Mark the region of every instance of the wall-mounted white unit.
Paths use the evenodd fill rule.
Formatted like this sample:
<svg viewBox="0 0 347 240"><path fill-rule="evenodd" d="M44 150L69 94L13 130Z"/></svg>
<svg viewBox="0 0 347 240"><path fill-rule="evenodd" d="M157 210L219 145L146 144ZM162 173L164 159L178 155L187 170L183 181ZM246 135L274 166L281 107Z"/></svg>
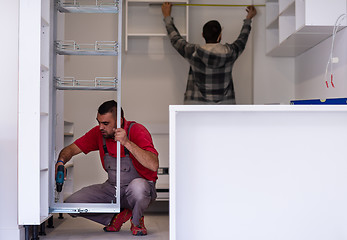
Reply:
<svg viewBox="0 0 347 240"><path fill-rule="evenodd" d="M333 30L335 23L339 16L346 13L347 6L345 0L333 0L329 1L323 0L267 0L266 5L266 27L267 45L266 47L267 55L272 56L288 56L290 57L299 55L322 41L332 35ZM346 26L346 20L342 22L342 26Z"/></svg>
<svg viewBox="0 0 347 240"><path fill-rule="evenodd" d="M242 106L170 106L170 240L188 239L193 240L228 239L248 240L252 239L263 240L305 240L309 239L322 240L330 239L341 240L347 238L347 153L346 149L347 121L347 106L266 105Z"/></svg>
<svg viewBox="0 0 347 240"><path fill-rule="evenodd" d="M163 22L163 18L161 8L162 3L166 1L160 0L125 0L125 51L128 51L129 47L129 39L136 39L140 40L144 38L157 37L163 37L167 36L166 28ZM172 15L175 21L175 25L180 32L180 34L188 40L189 30L189 6L175 6L175 4L172 8ZM170 3L184 4L188 4L190 0L174 0Z"/></svg>

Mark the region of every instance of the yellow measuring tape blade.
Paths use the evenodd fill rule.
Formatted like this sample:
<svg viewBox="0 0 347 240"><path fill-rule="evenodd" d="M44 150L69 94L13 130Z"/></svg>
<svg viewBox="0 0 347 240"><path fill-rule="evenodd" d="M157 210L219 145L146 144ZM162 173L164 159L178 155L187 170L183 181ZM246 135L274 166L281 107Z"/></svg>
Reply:
<svg viewBox="0 0 347 240"><path fill-rule="evenodd" d="M251 5L235 5L219 4L190 4L178 3L174 3L171 5L180 6L206 6L223 7L246 7ZM265 6L264 4L262 5L252 5L256 7L261 7Z"/></svg>

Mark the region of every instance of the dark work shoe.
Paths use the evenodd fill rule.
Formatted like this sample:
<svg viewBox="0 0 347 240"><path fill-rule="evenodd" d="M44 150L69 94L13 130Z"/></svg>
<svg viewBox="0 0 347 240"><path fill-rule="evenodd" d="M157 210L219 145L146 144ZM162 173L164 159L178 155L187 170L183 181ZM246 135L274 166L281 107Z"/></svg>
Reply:
<svg viewBox="0 0 347 240"><path fill-rule="evenodd" d="M142 236L147 235L147 229L145 228L144 221L144 217L142 216L140 220L140 224L137 226L134 225L132 219L131 220L131 227L130 229L133 235L138 236Z"/></svg>
<svg viewBox="0 0 347 240"><path fill-rule="evenodd" d="M121 228L123 224L124 223L128 221L132 215L132 211L129 209L124 209L124 210L114 216L109 225L104 227L103 230L106 232L116 232L120 231Z"/></svg>

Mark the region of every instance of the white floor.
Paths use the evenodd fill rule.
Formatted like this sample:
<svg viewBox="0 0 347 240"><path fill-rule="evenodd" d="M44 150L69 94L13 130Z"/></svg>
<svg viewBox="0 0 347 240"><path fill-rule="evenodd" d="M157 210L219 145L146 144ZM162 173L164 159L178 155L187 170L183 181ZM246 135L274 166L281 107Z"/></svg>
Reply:
<svg viewBox="0 0 347 240"><path fill-rule="evenodd" d="M78 218L71 218L68 214L64 214L64 220L57 219L58 215L54 215L54 228L52 229L46 228L46 236L40 236L40 240L96 240L94 239L107 240L121 239L124 240L137 238L136 239L169 240L169 218L168 213L151 213L149 214L145 214L145 225L148 231L148 236L133 236L130 231L130 221L124 224L122 228L119 232L104 232L103 229L104 226L86 219L80 217Z"/></svg>

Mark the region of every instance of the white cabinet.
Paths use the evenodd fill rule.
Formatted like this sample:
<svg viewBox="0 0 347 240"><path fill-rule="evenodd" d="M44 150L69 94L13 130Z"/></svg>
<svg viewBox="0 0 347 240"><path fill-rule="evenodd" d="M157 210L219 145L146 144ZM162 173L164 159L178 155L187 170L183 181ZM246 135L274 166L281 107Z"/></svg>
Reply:
<svg viewBox="0 0 347 240"><path fill-rule="evenodd" d="M50 58L51 46L50 42L51 36L51 23L50 14L52 1L32 0L34 1L21 1L20 10L20 17L19 50L19 99L18 146L18 223L21 225L38 225L44 221L50 216L49 211L49 189L48 185L49 179L49 159L51 159L52 134L51 125L52 116L51 105L52 85L50 80L51 72Z"/></svg>
<svg viewBox="0 0 347 240"><path fill-rule="evenodd" d="M259 105L249 106L244 105L226 106L186 106L170 106L170 240L183 239L195 240L226 239L248 240L252 239L263 240L305 240L346 239L347 209L347 167L345 142L347 131L347 106L302 106L297 105L263 106ZM218 221L209 221L207 229L201 230L207 219L218 219ZM228 231L221 231L221 223L227 223ZM221 208L214 207L216 200Z"/></svg>
<svg viewBox="0 0 347 240"><path fill-rule="evenodd" d="M346 0L333 0L329 1L323 0L267 0L266 5L266 30L267 42L266 51L269 56L295 56L299 55L322 41L332 35L333 30L335 23L339 16L346 13ZM346 20L342 22L342 26L346 26Z"/></svg>
<svg viewBox="0 0 347 240"><path fill-rule="evenodd" d="M136 39L140 40L144 38L157 37L163 37L167 36L166 29L163 22L163 18L161 8L161 6L164 1L162 0L126 0L125 21L125 51L128 51L129 41L131 39ZM174 0L169 2L171 2L175 5L172 9L172 15L175 21L175 24L181 35L188 40L189 28L188 24L189 14L189 7L184 4L189 4L189 0ZM174 4L182 4L182 6Z"/></svg>
<svg viewBox="0 0 347 240"><path fill-rule="evenodd" d="M18 225L39 225L50 217L52 212L87 212L119 212L121 203L109 204L64 205L60 202L55 203L54 194L55 181L54 176L54 170L57 154L61 149L57 148L58 141L56 129L62 128L59 123L61 118L58 107L58 90L106 90L117 91L118 115L117 123L120 128L120 112L121 98L120 94L121 68L121 55L117 48L121 48L122 28L122 1L112 0L105 0L101 2L83 1L78 2L65 0L58 1L52 0L21 0L19 12L19 67L18 72L19 78L18 89L19 93L18 106ZM116 13L118 17L118 23L115 27L118 31L118 42L98 42L84 45L73 42L64 42L54 41L58 34L57 27L58 23L57 18L58 10L65 13L74 13L78 12L91 13ZM77 80L56 75L63 73L59 69L57 57L70 54L79 55L108 55L117 56L116 68L118 76L106 78L100 77L93 80ZM67 186L66 194L72 193L71 186ZM67 123L67 127L73 127L72 123ZM120 195L119 186L115 194ZM117 148L120 155L120 143Z"/></svg>

